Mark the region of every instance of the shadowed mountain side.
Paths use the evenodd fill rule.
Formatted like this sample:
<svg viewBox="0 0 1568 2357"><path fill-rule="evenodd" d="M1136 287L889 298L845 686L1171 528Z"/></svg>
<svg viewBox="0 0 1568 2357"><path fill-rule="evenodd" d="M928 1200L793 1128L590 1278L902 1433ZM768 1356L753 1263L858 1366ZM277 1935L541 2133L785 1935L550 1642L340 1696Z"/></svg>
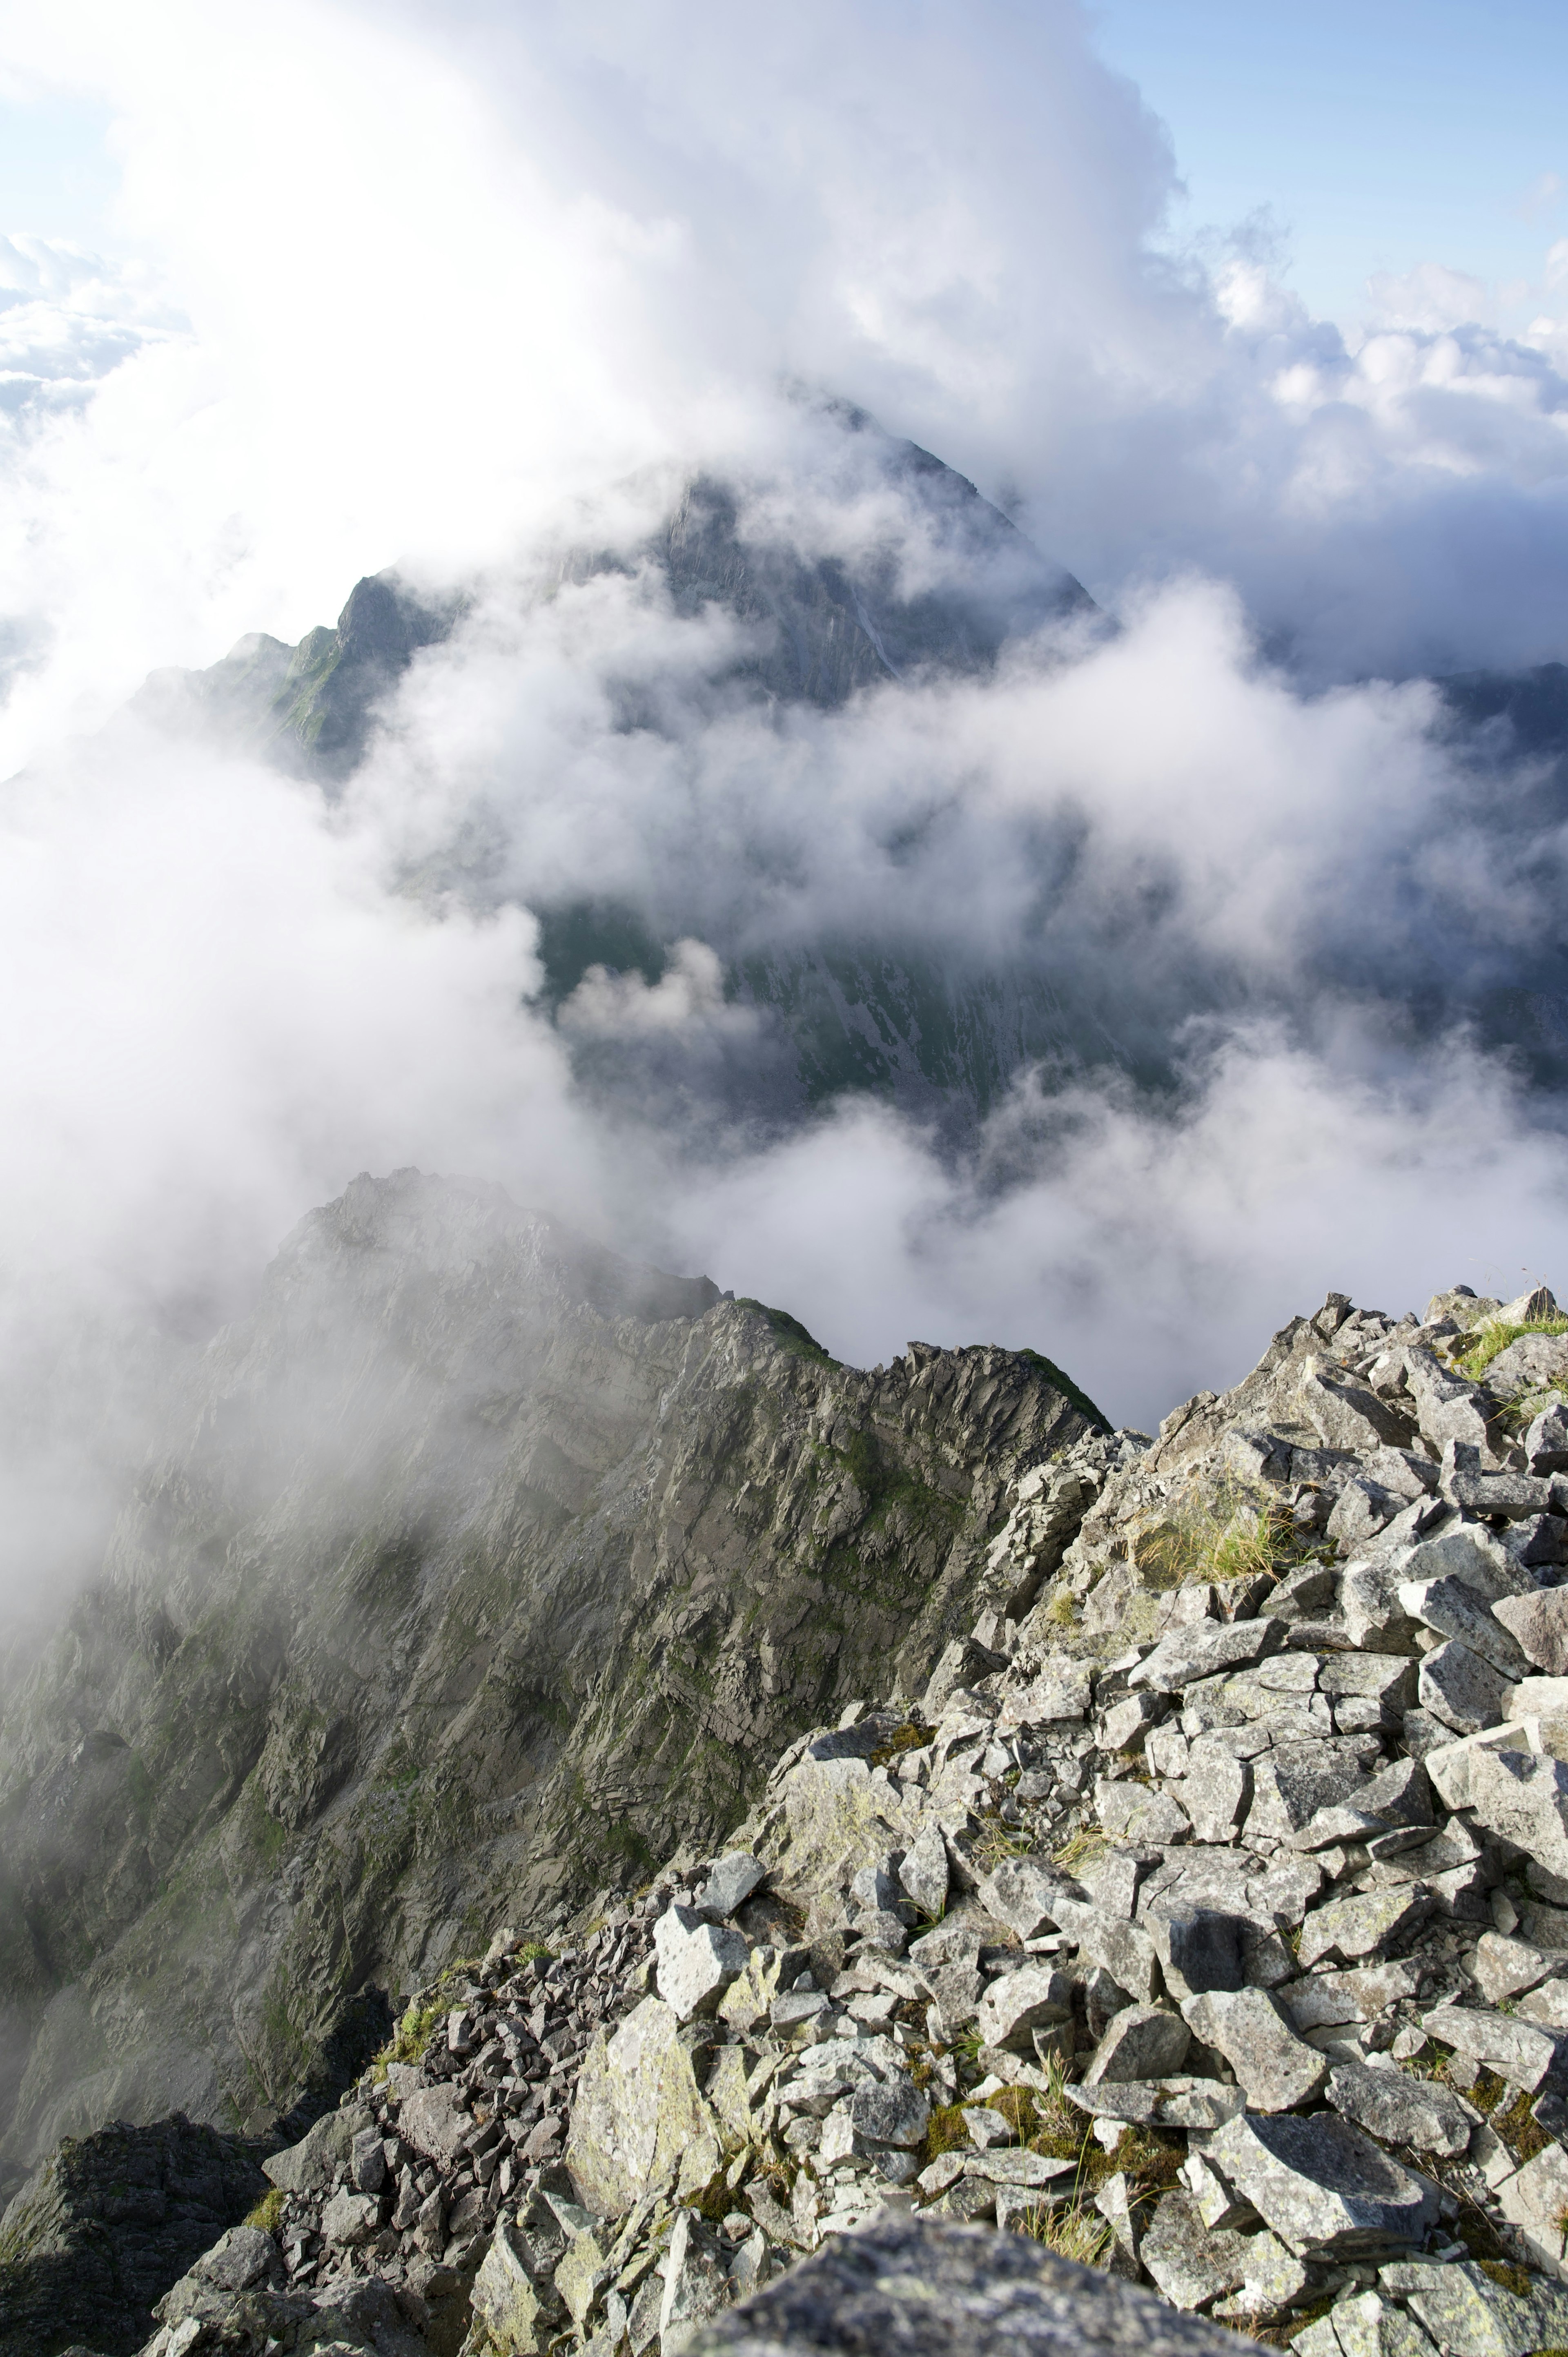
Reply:
<svg viewBox="0 0 1568 2357"><path fill-rule="evenodd" d="M744 1812L762 1770L791 1735L869 1690L919 1691L943 1643L971 1621L988 1536L1013 1470L1093 1427L1096 1412L1033 1354L923 1348L871 1374L836 1365L782 1315L720 1297L712 1284L630 1267L484 1185L404 1173L355 1184L294 1232L268 1273L255 1314L209 1346L183 1415L120 1521L102 1585L81 1600L44 1661L10 1671L0 1747L0 1958L13 2167L112 2115L147 2120L168 2111L249 2129L286 2102L342 1991L373 1978L397 1989L458 1951L503 1908L544 1923L596 1891L639 1884L675 1839L712 1846Z"/></svg>

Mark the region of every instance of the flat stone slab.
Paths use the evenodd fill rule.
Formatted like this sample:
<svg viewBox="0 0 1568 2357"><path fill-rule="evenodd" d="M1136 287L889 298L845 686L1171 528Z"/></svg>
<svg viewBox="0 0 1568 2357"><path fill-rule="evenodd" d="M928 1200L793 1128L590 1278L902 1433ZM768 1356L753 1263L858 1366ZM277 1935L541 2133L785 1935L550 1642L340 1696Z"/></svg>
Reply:
<svg viewBox="0 0 1568 2357"><path fill-rule="evenodd" d="M1437 2191L1402 2169L1366 2136L1333 2114L1264 2115L1247 2113L1227 2123L1214 2136L1205 2156L1241 2197L1251 2201L1266 2223L1298 2256L1348 2258L1418 2243L1436 2220Z"/></svg>
<svg viewBox="0 0 1568 2357"><path fill-rule="evenodd" d="M1337 2112L1386 2144L1403 2145L1456 2158L1466 2152L1476 2123L1474 2114L1451 2089L1397 2069L1347 2062L1337 2066L1328 2077L1327 2100Z"/></svg>
<svg viewBox="0 0 1568 2357"><path fill-rule="evenodd" d="M1198 2309L1240 2288L1246 2279L1249 2236L1230 2229L1210 2229L1204 2222L1190 2194L1173 2190L1162 2198L1137 2246L1140 2262L1173 2306L1181 2310Z"/></svg>
<svg viewBox="0 0 1568 2357"><path fill-rule="evenodd" d="M1091 2116L1172 2127L1210 2129L1238 2115L1246 2105L1242 2089L1216 2080L1178 2075L1161 2082L1101 2082L1093 2086L1071 2083L1061 2090L1069 2102Z"/></svg>
<svg viewBox="0 0 1568 2357"><path fill-rule="evenodd" d="M1252 1620L1233 1622L1201 1622L1169 1631L1130 1675L1129 1685L1171 1694L1196 1681L1251 1663L1284 1644L1287 1623L1266 1616Z"/></svg>
<svg viewBox="0 0 1568 2357"><path fill-rule="evenodd" d="M1552 2033L1518 2017L1448 2005L1423 2017L1423 2031L1461 2055L1496 2072L1511 2083L1533 2093L1552 2072L1562 2040Z"/></svg>
<svg viewBox="0 0 1568 2357"><path fill-rule="evenodd" d="M1433 1892L1421 1884L1409 1884L1333 1901L1314 1910L1304 1920L1298 1949L1299 1963L1305 1968L1326 1957L1350 1964L1372 1956L1423 1921L1436 1904Z"/></svg>

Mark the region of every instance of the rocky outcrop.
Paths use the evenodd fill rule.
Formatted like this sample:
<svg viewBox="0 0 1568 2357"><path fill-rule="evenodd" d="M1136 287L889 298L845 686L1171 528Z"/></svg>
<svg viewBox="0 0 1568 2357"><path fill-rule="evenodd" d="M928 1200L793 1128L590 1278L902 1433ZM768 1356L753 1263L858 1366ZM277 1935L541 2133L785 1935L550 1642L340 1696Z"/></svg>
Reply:
<svg viewBox="0 0 1568 2357"><path fill-rule="evenodd" d="M921 1347L873 1374L835 1365L789 1318L618 1260L484 1186L404 1174L356 1183L285 1244L252 1317L209 1346L183 1411L119 1523L102 1586L81 1600L44 1660L11 1669L0 1746L0 1977L6 2023L8 2154L26 2166L66 2134L170 2110L249 2129L291 2101L343 1994L370 1981L403 1993L511 1919L551 1934L586 1901L604 1912L681 1840L711 1850L741 1815L789 1738L866 1694L921 1694L945 1645L972 1622L1013 1475L1079 1441L1099 1419L1053 1367L1029 1353Z"/></svg>
<svg viewBox="0 0 1568 2357"><path fill-rule="evenodd" d="M0 2218L0 2351L4 2357L54 2357L80 2343L106 2357L127 2357L152 2331L154 2302L267 2192L258 2150L177 2116L143 2128L116 2124L81 2140L68 2142L24 2186Z"/></svg>
<svg viewBox="0 0 1568 2357"><path fill-rule="evenodd" d="M1568 2341L1568 1888L1543 1853L1562 1821L1556 1677L1515 1680L1474 1731L1432 1664L1452 1650L1455 1586L1484 1625L1555 1641L1511 1607L1567 1577L1568 1486L1536 1469L1544 1406L1516 1438L1507 1404L1465 1373L1466 1329L1444 1311L1394 1323L1337 1300L1292 1325L1234 1394L1188 1403L1158 1438L1090 1437L1015 1479L987 1566L989 1603L912 1706L854 1707L783 1752L757 1809L717 1857L682 1849L642 1900L548 1963L504 1934L460 1986L427 1992L409 2027L445 2022L418 2063L364 2082L329 2171L295 2164L280 2262L328 2302L357 2283L412 2304L435 2278L467 2287L468 2357L538 2352L567 2330L601 2357L779 2344L949 2346L961 2333L1176 2337L1118 2287L1052 2269L1039 2244L1149 2285L1172 2309L1288 2338L1309 2357L1498 2357ZM1011 2241L933 2235L929 2219L1010 2228ZM1452 1432L1461 1410L1487 1435L1466 1473ZM1470 1480L1498 1483L1478 1514Z"/></svg>

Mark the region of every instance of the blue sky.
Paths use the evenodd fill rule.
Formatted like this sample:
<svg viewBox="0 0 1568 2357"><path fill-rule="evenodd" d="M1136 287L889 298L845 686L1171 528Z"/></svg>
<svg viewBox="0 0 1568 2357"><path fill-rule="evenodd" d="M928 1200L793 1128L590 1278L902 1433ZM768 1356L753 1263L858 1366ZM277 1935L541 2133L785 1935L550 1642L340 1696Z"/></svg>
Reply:
<svg viewBox="0 0 1568 2357"><path fill-rule="evenodd" d="M1482 281L1497 324L1522 328L1538 308L1545 251L1568 232L1568 4L1556 0L1089 0L1103 55L1133 81L1169 129L1189 194L1171 222L1176 244L1264 214L1290 258L1288 281L1314 312L1353 328L1371 312L1367 280L1436 263ZM113 245L105 222L117 176L105 146L108 115L87 100L0 101L0 232L29 231L95 246Z"/></svg>
<svg viewBox="0 0 1568 2357"><path fill-rule="evenodd" d="M1436 263L1478 277L1498 298L1499 324L1520 325L1538 306L1508 282L1540 282L1545 251L1568 225L1568 7L1555 0L1100 0L1101 48L1169 126L1190 195L1174 224L1180 235L1232 223L1268 206L1294 255L1289 281L1314 311L1353 326L1367 311L1367 278Z"/></svg>

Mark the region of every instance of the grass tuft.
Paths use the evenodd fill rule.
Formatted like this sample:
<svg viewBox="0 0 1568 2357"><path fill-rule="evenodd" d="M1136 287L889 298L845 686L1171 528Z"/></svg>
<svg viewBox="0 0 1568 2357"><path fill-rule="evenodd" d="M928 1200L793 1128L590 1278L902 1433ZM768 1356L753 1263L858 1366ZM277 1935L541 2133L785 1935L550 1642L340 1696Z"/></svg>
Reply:
<svg viewBox="0 0 1568 2357"><path fill-rule="evenodd" d="M284 2220L285 2195L281 2188L274 2187L254 2207L244 2221L245 2224L269 2233L275 2233Z"/></svg>
<svg viewBox="0 0 1568 2357"><path fill-rule="evenodd" d="M1036 2241L1061 2256L1086 2266L1094 2266L1101 2260L1113 2238L1112 2226L1093 2210L1079 2202L1048 2207L1044 2205L1022 2213L1022 2229Z"/></svg>
<svg viewBox="0 0 1568 2357"><path fill-rule="evenodd" d="M1527 1335L1537 1334L1556 1337L1568 1333L1568 1318L1560 1318L1537 1320L1517 1325L1489 1319L1476 1329L1464 1351L1455 1354L1453 1363L1477 1382L1496 1358L1515 1341Z"/></svg>
<svg viewBox="0 0 1568 2357"><path fill-rule="evenodd" d="M897 1728L868 1756L871 1768L888 1765L907 1751L919 1748L931 1740L931 1731L911 1721L908 1721Z"/></svg>

